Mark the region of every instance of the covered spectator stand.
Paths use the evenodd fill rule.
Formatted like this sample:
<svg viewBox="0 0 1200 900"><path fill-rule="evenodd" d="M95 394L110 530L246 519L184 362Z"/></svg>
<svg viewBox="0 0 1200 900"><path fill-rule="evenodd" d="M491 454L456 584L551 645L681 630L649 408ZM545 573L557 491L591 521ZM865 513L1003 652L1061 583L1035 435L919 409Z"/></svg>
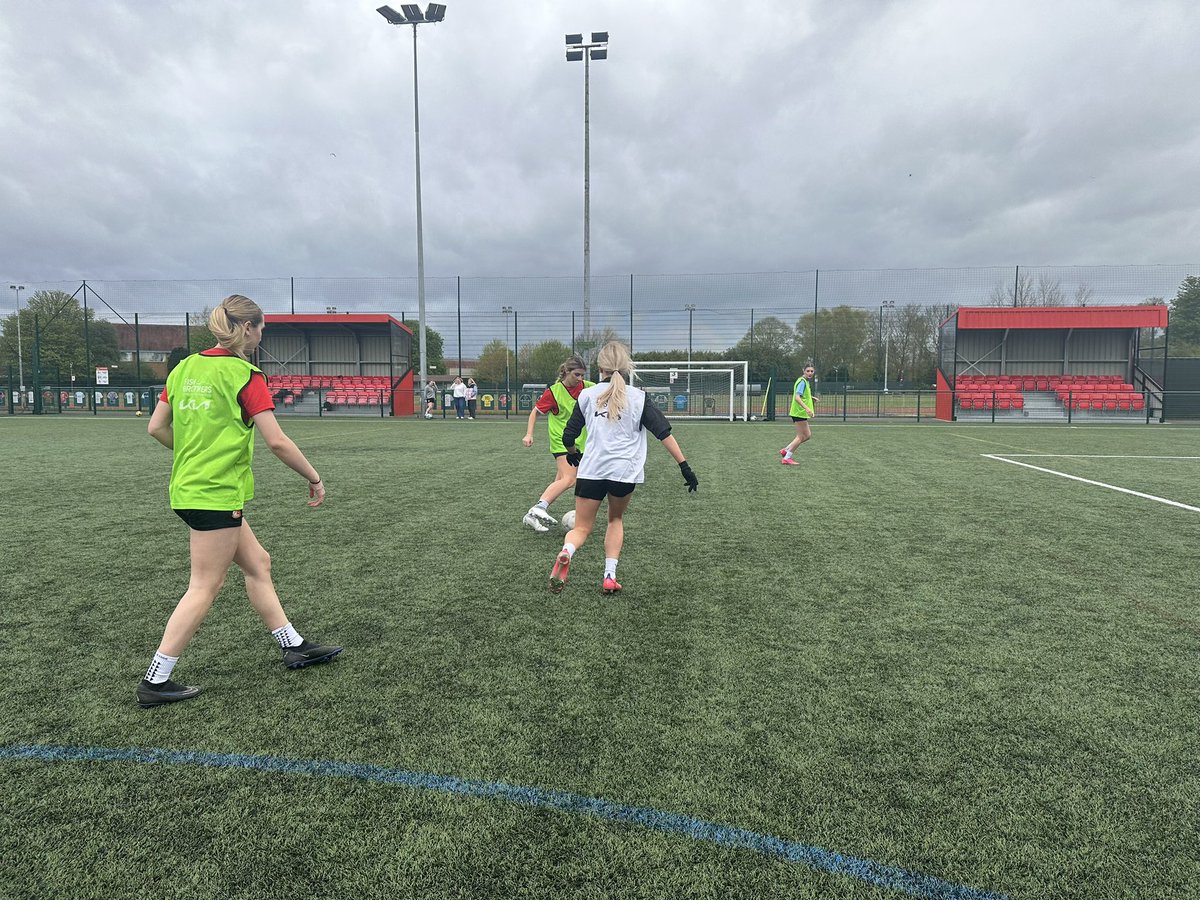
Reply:
<svg viewBox="0 0 1200 900"><path fill-rule="evenodd" d="M939 332L937 417L943 419L1148 419L1161 409L1166 359L1167 306L1161 305L1095 307L961 308L942 323Z"/></svg>
<svg viewBox="0 0 1200 900"><path fill-rule="evenodd" d="M412 415L414 411L412 332L401 322L387 314L320 314L316 315L266 315L264 332L256 362L267 375L277 399L277 409L302 411L317 415L327 411L377 415Z"/></svg>

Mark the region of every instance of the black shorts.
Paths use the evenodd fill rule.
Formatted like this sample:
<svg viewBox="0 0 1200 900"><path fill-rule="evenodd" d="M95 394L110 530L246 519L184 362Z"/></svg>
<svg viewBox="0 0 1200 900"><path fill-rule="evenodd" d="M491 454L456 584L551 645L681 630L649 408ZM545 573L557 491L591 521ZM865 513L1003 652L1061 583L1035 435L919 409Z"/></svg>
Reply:
<svg viewBox="0 0 1200 900"><path fill-rule="evenodd" d="M791 416L791 418L794 423L803 422L809 422L811 418L807 417L803 417Z"/></svg>
<svg viewBox="0 0 1200 900"><path fill-rule="evenodd" d="M226 511L187 509L175 509L174 511L191 529L199 531L209 531L242 526L242 510Z"/></svg>
<svg viewBox="0 0 1200 900"><path fill-rule="evenodd" d="M597 501L603 500L608 496L619 498L630 495L635 490L636 484L616 481L607 479L586 479L578 478L575 484L575 496Z"/></svg>

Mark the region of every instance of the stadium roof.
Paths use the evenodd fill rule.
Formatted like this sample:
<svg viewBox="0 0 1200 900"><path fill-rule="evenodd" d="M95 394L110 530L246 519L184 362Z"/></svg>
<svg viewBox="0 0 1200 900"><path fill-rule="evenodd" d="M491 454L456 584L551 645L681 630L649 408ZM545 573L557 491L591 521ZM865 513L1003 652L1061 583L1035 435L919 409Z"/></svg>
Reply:
<svg viewBox="0 0 1200 900"><path fill-rule="evenodd" d="M265 314L264 318L265 324L287 324L297 326L330 325L372 324L384 324L391 323L402 328L407 328L400 321L388 314Z"/></svg>
<svg viewBox="0 0 1200 900"><path fill-rule="evenodd" d="M1059 307L963 307L957 311L957 328L970 330L1041 329L1124 329L1163 327L1167 326L1168 310L1167 305L1137 305L1133 306Z"/></svg>

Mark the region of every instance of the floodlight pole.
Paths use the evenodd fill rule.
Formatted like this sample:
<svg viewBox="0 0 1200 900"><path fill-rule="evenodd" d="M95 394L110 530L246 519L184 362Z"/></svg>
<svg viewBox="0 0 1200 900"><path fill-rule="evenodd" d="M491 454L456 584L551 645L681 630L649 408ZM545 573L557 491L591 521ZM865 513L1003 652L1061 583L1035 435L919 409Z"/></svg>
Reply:
<svg viewBox="0 0 1200 900"><path fill-rule="evenodd" d="M591 303L590 260L590 62L594 50L602 51L596 58L601 59L606 58L607 33L592 32L593 43L582 43L582 35L577 35L579 41L571 42L572 36L568 35L568 50L582 51L581 58L585 65L584 96L584 207L583 240L583 331L585 338L585 348L591 341L590 307ZM585 351L590 367L591 354ZM570 51L567 60L571 61ZM601 36L605 40L596 40Z"/></svg>
<svg viewBox="0 0 1200 900"><path fill-rule="evenodd" d="M418 10L413 16L408 14L409 7L404 8L406 16L402 17L389 7L385 6L377 10L391 24L411 24L413 33L414 105L415 181L418 301L419 361L420 384L425 385L428 381L424 259L423 250L423 228L420 155L417 25L426 23L430 20L425 17L432 5L423 13ZM431 20L442 21L440 17Z"/></svg>
<svg viewBox="0 0 1200 900"><path fill-rule="evenodd" d="M506 353L505 380L507 397L506 408L506 415L511 406L512 396L510 374L510 364L508 332L508 323L514 311L512 306L502 306L502 312L505 317L505 326L506 332L505 343Z"/></svg>
<svg viewBox="0 0 1200 900"><path fill-rule="evenodd" d="M23 358L20 311L21 313L20 292L26 289L24 285L9 284L9 288L16 293L16 308L18 351L19 377L20 389L22 404L24 406L25 388L23 370Z"/></svg>
<svg viewBox="0 0 1200 900"><path fill-rule="evenodd" d="M423 249L423 232L419 124L419 104L417 42L417 23L413 21L414 105L415 178L417 260L420 376L422 385L427 382L427 351L424 262Z"/></svg>
<svg viewBox="0 0 1200 900"><path fill-rule="evenodd" d="M689 322L688 329L688 351L687 355L688 369L687 386L689 407L691 400L691 388L690 383L692 356L693 327L693 314L696 308L694 304L686 304L684 308L688 313L688 318Z"/></svg>
<svg viewBox="0 0 1200 900"><path fill-rule="evenodd" d="M590 323L590 296L591 292L590 277L590 53L584 53L585 70L584 111L584 218L583 245L583 297L584 331L590 341L591 328Z"/></svg>
<svg viewBox="0 0 1200 900"><path fill-rule="evenodd" d="M886 300L881 302L880 314L881 331L884 330L884 382L883 393L889 393L888 382L888 373L890 333L890 320L888 329L883 329L884 309L892 310L895 305L894 301Z"/></svg>

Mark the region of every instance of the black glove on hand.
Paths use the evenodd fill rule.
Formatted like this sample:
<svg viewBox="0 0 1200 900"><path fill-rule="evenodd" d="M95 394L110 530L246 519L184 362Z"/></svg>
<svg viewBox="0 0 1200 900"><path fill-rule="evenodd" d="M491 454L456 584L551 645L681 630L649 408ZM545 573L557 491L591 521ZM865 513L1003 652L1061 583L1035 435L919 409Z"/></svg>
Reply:
<svg viewBox="0 0 1200 900"><path fill-rule="evenodd" d="M578 467L583 455L582 452L573 448L567 451L566 456L566 460L571 467Z"/></svg>
<svg viewBox="0 0 1200 900"><path fill-rule="evenodd" d="M699 481L697 477L686 460L679 464L681 472L687 485L689 492L696 492L698 487Z"/></svg>

